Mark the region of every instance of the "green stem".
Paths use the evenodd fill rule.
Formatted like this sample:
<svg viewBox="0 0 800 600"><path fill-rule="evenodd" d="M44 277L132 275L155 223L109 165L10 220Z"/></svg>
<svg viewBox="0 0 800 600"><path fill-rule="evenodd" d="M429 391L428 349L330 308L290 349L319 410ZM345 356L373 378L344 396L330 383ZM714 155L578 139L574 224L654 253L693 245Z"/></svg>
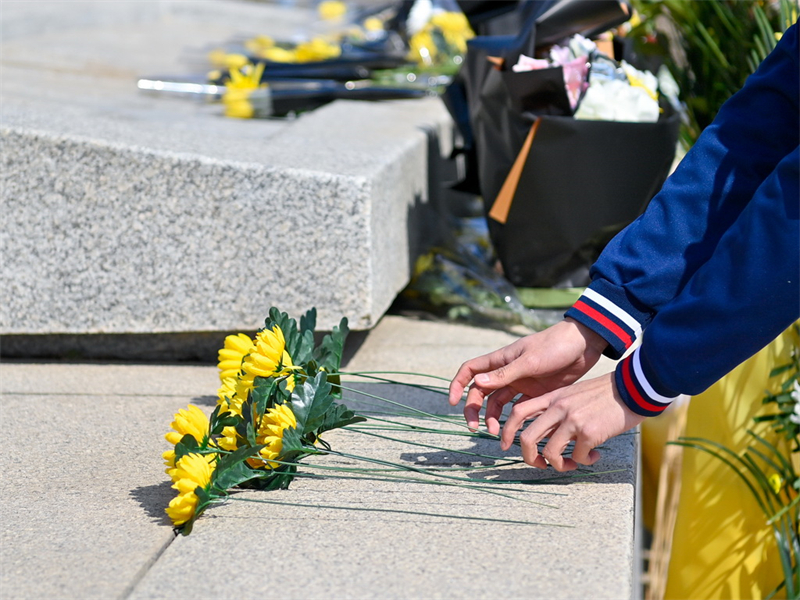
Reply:
<svg viewBox="0 0 800 600"><path fill-rule="evenodd" d="M360 456L331 450L327 452L329 454L360 461L394 467L400 470L406 470L444 479L449 480L463 482L474 483L475 480L462 477L449 476L443 474L430 472L425 469L412 466L413 465L402 465L383 460ZM533 493L548 495L566 495L553 492L531 491Z"/></svg>
<svg viewBox="0 0 800 600"><path fill-rule="evenodd" d="M458 426L469 429L468 425L456 422L455 423L450 419L445 419L440 416L405 405L376 395L371 394L355 389L342 386L336 386L343 390L345 390L388 403L389 404L403 408L410 411L415 414L422 415L433 420L446 422L449 424ZM496 439L500 439L499 436L492 436Z"/></svg>
<svg viewBox="0 0 800 600"><path fill-rule="evenodd" d="M450 379L443 377L430 374L422 373L398 371L365 371L351 372L339 371L333 374L352 376L379 375L407 375L423 377L449 382ZM402 385L411 385L400 382L392 382Z"/></svg>
<svg viewBox="0 0 800 600"><path fill-rule="evenodd" d="M464 450L460 450L418 442L414 442L391 437L365 431L352 430L362 434L388 440L412 445L421 447L434 449L459 454L494 460L511 460L507 457L501 457L481 454ZM524 461L518 460L514 460L512 461L518 463Z"/></svg>

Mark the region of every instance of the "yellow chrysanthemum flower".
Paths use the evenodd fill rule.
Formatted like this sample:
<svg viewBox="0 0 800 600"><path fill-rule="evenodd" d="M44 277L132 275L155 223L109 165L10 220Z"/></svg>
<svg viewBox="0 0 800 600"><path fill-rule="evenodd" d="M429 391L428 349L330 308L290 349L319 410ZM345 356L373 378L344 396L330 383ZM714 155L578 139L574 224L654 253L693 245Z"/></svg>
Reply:
<svg viewBox="0 0 800 600"><path fill-rule="evenodd" d="M345 3L340 0L323 0L318 7L318 13L323 20L334 20L343 17L347 11L347 7Z"/></svg>
<svg viewBox="0 0 800 600"><path fill-rule="evenodd" d="M429 26L426 27L414 34L409 41L409 50L408 59L416 62L422 66L430 66L435 62L437 53L436 46Z"/></svg>
<svg viewBox="0 0 800 600"><path fill-rule="evenodd" d="M174 420L171 424L173 431L166 433L165 438L173 445L177 444L187 433L193 436L198 443L202 443L203 439L208 435L209 429L209 418L196 405L188 405L186 409L180 409L175 415Z"/></svg>
<svg viewBox="0 0 800 600"><path fill-rule="evenodd" d="M282 443L284 429L296 427L297 423L293 412L287 404L282 404L269 409L263 417L257 435L257 444L267 444L259 453L262 459L268 461L269 468L274 468L280 465L272 461L279 457L283 447ZM255 468L265 465L262 460L254 458L248 460L249 465Z"/></svg>
<svg viewBox="0 0 800 600"><path fill-rule="evenodd" d="M363 26L366 31L371 32L378 32L384 30L384 23L379 18L375 17L369 17L364 21Z"/></svg>
<svg viewBox="0 0 800 600"><path fill-rule="evenodd" d="M286 49L278 46L268 48L264 48L259 51L258 56L268 61L284 63L293 63L297 62L297 59L295 51Z"/></svg>
<svg viewBox="0 0 800 600"><path fill-rule="evenodd" d="M244 360L242 365L244 373L248 376L269 377L286 375L295 370L291 357L285 349L285 338L280 327L276 324L272 330L265 328L256 335L255 348ZM291 391L294 387L294 380L290 377L286 387Z"/></svg>
<svg viewBox="0 0 800 600"><path fill-rule="evenodd" d="M474 33L470 27L466 16L460 12L441 12L433 15L430 21L431 25L438 28L441 32L447 44L455 49L461 54L466 53L467 49L466 41L474 37Z"/></svg>
<svg viewBox="0 0 800 600"><path fill-rule="evenodd" d="M216 443L221 449L232 452L238 449L236 430L232 425L224 427L220 436L216 439Z"/></svg>
<svg viewBox="0 0 800 600"><path fill-rule="evenodd" d="M251 338L245 334L239 332L239 334L227 336L224 341L224 347L218 351L218 367L220 371L220 380L224 381L229 378L233 378L240 372L243 358L253 350L254 344Z"/></svg>
<svg viewBox="0 0 800 600"><path fill-rule="evenodd" d="M221 406L221 410L230 412L239 415L241 414L241 400L238 399L236 393L237 377L228 377L223 380L217 392L217 405Z"/></svg>
<svg viewBox="0 0 800 600"><path fill-rule="evenodd" d="M275 47L275 42L273 38L265 35L260 35L256 37L245 41L244 46L251 52L258 55L262 52Z"/></svg>
<svg viewBox="0 0 800 600"><path fill-rule="evenodd" d="M298 62L309 62L326 60L339 57L341 54L341 45L327 41L317 36L310 41L298 44L295 51L296 58Z"/></svg>
<svg viewBox="0 0 800 600"><path fill-rule="evenodd" d="M210 426L208 417L197 407L193 405L189 405L186 409L181 409L175 414L174 421L170 424L173 430L165 434L165 439L174 446L187 434L191 435L200 445L208 435ZM166 467L165 471L174 481L176 468L175 465L175 453L173 448L164 452L162 455Z"/></svg>
<svg viewBox="0 0 800 600"><path fill-rule="evenodd" d="M210 484L213 471L214 455L204 455L192 453L184 456L177 462L173 488L178 490L178 496L171 501L166 511L175 526L183 525L194 516L199 501L195 491L199 487L207 490Z"/></svg>
<svg viewBox="0 0 800 600"><path fill-rule="evenodd" d="M246 400L249 394L250 390L252 390L254 386L254 379L255 375L244 373L237 378L236 387L236 396L242 399L242 401Z"/></svg>
<svg viewBox="0 0 800 600"><path fill-rule="evenodd" d="M221 49L216 49L208 54L209 62L216 67L221 67L229 69L240 69L247 65L249 61L245 55L232 53L227 53Z"/></svg>
<svg viewBox="0 0 800 600"><path fill-rule="evenodd" d="M264 68L264 64L260 63L254 67L248 64L240 68L230 68L230 80L225 84L226 90L222 99L225 109L225 116L239 118L250 118L254 116L255 109L250 99L254 91L267 88L266 84L260 83Z"/></svg>

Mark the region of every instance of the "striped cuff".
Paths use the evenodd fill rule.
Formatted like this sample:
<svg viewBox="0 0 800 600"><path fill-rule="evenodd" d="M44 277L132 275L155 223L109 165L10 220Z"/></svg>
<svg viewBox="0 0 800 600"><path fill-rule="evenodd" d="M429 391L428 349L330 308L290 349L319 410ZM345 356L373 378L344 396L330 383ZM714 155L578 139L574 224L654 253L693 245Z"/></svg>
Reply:
<svg viewBox="0 0 800 600"><path fill-rule="evenodd" d="M635 317L605 296L591 288L587 288L576 303L568 309L565 315L586 326L605 339L609 345L604 354L614 359L619 359L635 342L642 332L642 325Z"/></svg>
<svg viewBox="0 0 800 600"><path fill-rule="evenodd" d="M637 414L644 416L656 416L665 410L679 395L671 396L666 396L659 393L654 389L647 377L642 366L640 355L641 348L637 348L632 354L621 361L617 366L615 373L615 379L618 390L627 407Z"/></svg>

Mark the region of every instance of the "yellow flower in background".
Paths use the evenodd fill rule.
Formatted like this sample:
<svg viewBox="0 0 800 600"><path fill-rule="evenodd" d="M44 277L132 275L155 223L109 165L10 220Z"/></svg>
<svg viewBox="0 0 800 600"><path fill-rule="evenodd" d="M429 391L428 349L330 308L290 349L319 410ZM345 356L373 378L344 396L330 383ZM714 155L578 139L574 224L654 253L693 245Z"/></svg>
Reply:
<svg viewBox="0 0 800 600"><path fill-rule="evenodd" d="M278 459L283 447L282 442L284 429L296 427L296 419L290 407L286 403L269 409L261 420L257 436L257 444L267 444L259 453L261 458L267 461L270 468L274 468L281 465L272 461ZM254 468L264 465L263 461L254 458L247 461Z"/></svg>
<svg viewBox="0 0 800 600"><path fill-rule="evenodd" d="M783 486L783 480L778 473L773 473L768 479L768 483L776 495L779 494Z"/></svg>
<svg viewBox="0 0 800 600"><path fill-rule="evenodd" d="M418 63L422 66L431 66L436 60L438 54L430 26L426 27L414 34L409 41L409 51L408 58Z"/></svg>
<svg viewBox="0 0 800 600"><path fill-rule="evenodd" d="M292 360L285 348L285 338L280 327L276 324L272 330L265 328L256 334L255 349L244 359L243 368L245 374L254 377L268 377L288 375L295 370ZM291 391L294 387L294 382L291 377L287 383L287 388Z"/></svg>
<svg viewBox="0 0 800 600"><path fill-rule="evenodd" d="M378 32L384 30L384 24L382 20L378 18L373 16L366 19L363 24L364 29L369 32Z"/></svg>
<svg viewBox="0 0 800 600"><path fill-rule="evenodd" d="M220 371L220 380L224 382L226 379L233 378L241 371L242 361L246 355L250 353L255 346L251 338L245 334L239 333L240 334L227 336L224 341L224 347L218 351L218 367Z"/></svg>
<svg viewBox="0 0 800 600"><path fill-rule="evenodd" d="M318 13L321 18L325 20L332 20L340 18L345 15L347 11L347 7L345 3L339 0L323 0L318 7Z"/></svg>
<svg viewBox="0 0 800 600"><path fill-rule="evenodd" d="M289 63L293 63L297 62L296 51L275 46L270 48L265 48L259 51L258 55L263 59L274 62Z"/></svg>
<svg viewBox="0 0 800 600"><path fill-rule="evenodd" d="M295 55L298 62L306 62L321 61L339 57L341 54L341 47L338 43L334 43L327 41L320 37L315 37L312 40L298 44L295 51Z"/></svg>
<svg viewBox="0 0 800 600"><path fill-rule="evenodd" d="M409 59L415 61L424 67L445 63L456 56L465 54L467 50L467 40L473 38L474 34L465 15L460 12L447 11L434 13L423 27L413 35L409 41Z"/></svg>
<svg viewBox="0 0 800 600"><path fill-rule="evenodd" d="M254 54L259 55L264 51L275 47L275 42L273 38L265 35L260 35L256 37L245 41L244 44L247 49Z"/></svg>
<svg viewBox="0 0 800 600"><path fill-rule="evenodd" d="M255 66L248 64L240 68L230 68L231 79L225 84L226 90L222 99L225 109L225 116L237 118L250 118L254 116L255 110L250 99L253 92L259 89L266 89L266 84L260 83L264 68L264 64L260 63Z"/></svg>
<svg viewBox="0 0 800 600"><path fill-rule="evenodd" d="M447 44L457 50L458 53L463 54L467 51L466 41L473 38L474 34L465 15L461 12L443 12L432 15L430 24L440 30Z"/></svg>
<svg viewBox="0 0 800 600"><path fill-rule="evenodd" d="M245 55L234 53L228 53L221 49L212 50L208 55L208 60L213 66L228 69L240 69L247 65L249 61Z"/></svg>
<svg viewBox="0 0 800 600"><path fill-rule="evenodd" d="M207 490L210 485L215 459L215 455L204 455L191 453L181 457L176 466L173 488L178 490L178 496L171 501L166 511L175 526L179 526L189 521L194 515L199 501L195 491L199 487Z"/></svg>

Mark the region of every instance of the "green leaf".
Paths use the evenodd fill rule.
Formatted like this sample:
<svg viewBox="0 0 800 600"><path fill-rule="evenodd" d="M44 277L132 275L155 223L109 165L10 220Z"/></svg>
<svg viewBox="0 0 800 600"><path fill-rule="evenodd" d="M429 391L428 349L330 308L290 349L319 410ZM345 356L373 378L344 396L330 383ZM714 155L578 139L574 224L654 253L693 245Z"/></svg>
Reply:
<svg viewBox="0 0 800 600"><path fill-rule="evenodd" d="M327 381L326 372L319 372L313 379L309 378L302 385L295 388L291 401L294 414L297 421L297 428L302 436L314 431L323 423L325 414L333 404L333 397L331 393L331 386Z"/></svg>
<svg viewBox="0 0 800 600"><path fill-rule="evenodd" d="M257 454L265 445L256 445L239 448L235 451L225 455L219 460L215 469L214 474L216 476L235 465Z"/></svg>
<svg viewBox="0 0 800 600"><path fill-rule="evenodd" d="M254 386L249 395L249 399L255 411L256 415L263 415L269 409L275 405L277 393L279 390L278 380L271 378L256 377L254 381ZM243 406L243 413L245 412Z"/></svg>
<svg viewBox="0 0 800 600"><path fill-rule="evenodd" d="M312 307L301 317L300 322L300 330L302 334L309 331L313 334L316 328L316 321L317 315L316 308Z"/></svg>
<svg viewBox="0 0 800 600"><path fill-rule="evenodd" d="M312 330L307 330L298 336L296 347L293 352L289 352L290 355L294 364L302 366L309 362L313 358L314 350L314 334Z"/></svg>
<svg viewBox="0 0 800 600"><path fill-rule="evenodd" d="M317 436L321 433L353 424L367 421L365 417L356 415L353 411L348 409L345 405L333 404L329 410L325 413L323 421L316 431Z"/></svg>
<svg viewBox="0 0 800 600"><path fill-rule="evenodd" d="M257 471L248 466L246 462L239 462L221 471L214 479L214 487L223 492L227 491L246 482L259 476Z"/></svg>
<svg viewBox="0 0 800 600"><path fill-rule="evenodd" d="M246 439L250 447L257 446L257 438L255 429L252 421L248 421L246 428L246 435L245 439Z"/></svg>
<svg viewBox="0 0 800 600"><path fill-rule="evenodd" d="M295 477L297 470L296 466L293 465L289 466L284 466L271 471L264 471L264 473L260 478L251 480L246 483L246 487L266 491L270 491L278 489L287 489Z"/></svg>
<svg viewBox="0 0 800 600"><path fill-rule="evenodd" d="M300 431L295 428L289 428L283 431L282 444L282 449L278 459L282 462L297 462L304 456L319 453L316 449L305 441L305 437Z"/></svg>
<svg viewBox="0 0 800 600"><path fill-rule="evenodd" d="M269 312L269 316L264 323L268 329L273 329L275 325L278 325L283 333L286 344L285 349L293 359L297 353L300 337L300 333L298 332L296 320L289 317L287 313L281 311L275 307L271 307Z"/></svg>
<svg viewBox="0 0 800 600"><path fill-rule="evenodd" d="M325 335L321 343L314 356L320 366L331 372L338 372L340 367L346 340L349 330L347 318L342 318L339 325L333 328L330 334Z"/></svg>
<svg viewBox="0 0 800 600"><path fill-rule="evenodd" d="M258 454L265 444L244 447L222 457L218 462L212 476L212 486L220 491L224 492L249 480L259 476L258 472L247 465L245 461L250 458Z"/></svg>
<svg viewBox="0 0 800 600"><path fill-rule="evenodd" d="M199 486L193 491L198 498L198 503L192 518L182 525L176 528L181 534L185 536L190 534L193 528L194 523L211 503L216 497L203 488Z"/></svg>
<svg viewBox="0 0 800 600"><path fill-rule="evenodd" d="M241 419L241 417L226 410L227 411L221 413L222 405L217 405L209 418L210 428L210 436L219 435L225 427L237 425Z"/></svg>
<svg viewBox="0 0 800 600"><path fill-rule="evenodd" d="M200 449L197 441L191 434L185 434L175 446L175 464L183 456L190 453L196 452Z"/></svg>

